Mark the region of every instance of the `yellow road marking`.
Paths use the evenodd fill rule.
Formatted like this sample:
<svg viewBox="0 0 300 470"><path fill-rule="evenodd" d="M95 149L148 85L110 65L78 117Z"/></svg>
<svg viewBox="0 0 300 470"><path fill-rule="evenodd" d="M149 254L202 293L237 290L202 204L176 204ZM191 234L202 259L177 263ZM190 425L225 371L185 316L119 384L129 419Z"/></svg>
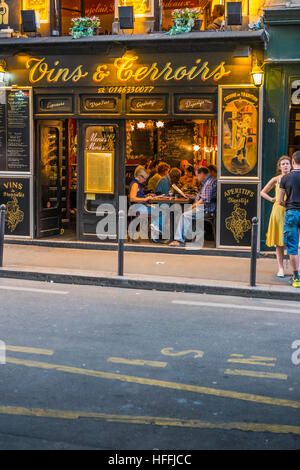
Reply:
<svg viewBox="0 0 300 470"><path fill-rule="evenodd" d="M5 345L5 349L8 351L18 352L22 352L31 354L48 355L53 355L54 353L54 351L46 349L42 349L29 347L25 347L9 345Z"/></svg>
<svg viewBox="0 0 300 470"><path fill-rule="evenodd" d="M195 353L194 358L199 358L203 357L204 352L199 350L186 350L178 352L177 353L171 352L174 348L170 347L169 348L165 348L161 350L161 352L163 355L174 356L181 356L193 353Z"/></svg>
<svg viewBox="0 0 300 470"><path fill-rule="evenodd" d="M274 367L275 365L275 364L264 362L257 360L253 358L231 358L233 359L228 359L228 361L226 362L239 363L245 364L260 365L270 367Z"/></svg>
<svg viewBox="0 0 300 470"><path fill-rule="evenodd" d="M155 361L145 360L133 360L117 357L111 357L107 359L108 362L125 364L134 365L145 366L145 365L153 367L162 367L162 368L166 367L168 363L166 362Z"/></svg>
<svg viewBox="0 0 300 470"><path fill-rule="evenodd" d="M29 367L33 367L75 374L90 376L104 379L117 380L125 382L158 387L169 389L192 392L197 393L225 398L230 398L245 401L293 408L300 409L300 402L296 401L246 393L241 393L232 391L199 386L167 381L157 380L140 377L112 373L78 368L36 361L23 360L11 357L7 357L5 362Z"/></svg>
<svg viewBox="0 0 300 470"><path fill-rule="evenodd" d="M191 420L176 418L126 415L80 412L64 410L59 410L35 408L28 408L12 406L0 406L0 414L17 415L45 418L51 418L75 420L80 419L101 419L107 422L150 425L179 427L205 429L213 429L249 431L262 433L267 432L279 434L285 434L290 433L300 435L300 426L283 425L262 423L228 422L222 422L216 423L198 420Z"/></svg>
<svg viewBox="0 0 300 470"><path fill-rule="evenodd" d="M253 355L249 357L251 357L251 358L264 361L272 361L274 362L278 359L274 357L270 357L260 356Z"/></svg>
<svg viewBox="0 0 300 470"><path fill-rule="evenodd" d="M263 372L246 370L241 370L237 369L233 370L231 369L227 369L223 372L228 375L236 375L263 378L267 378L283 380L287 380L288 376L286 374L274 373Z"/></svg>

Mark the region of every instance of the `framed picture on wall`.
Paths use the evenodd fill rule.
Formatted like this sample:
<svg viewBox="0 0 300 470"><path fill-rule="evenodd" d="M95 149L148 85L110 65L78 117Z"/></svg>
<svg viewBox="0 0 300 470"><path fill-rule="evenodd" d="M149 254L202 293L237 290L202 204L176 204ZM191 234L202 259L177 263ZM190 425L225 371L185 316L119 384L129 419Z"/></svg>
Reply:
<svg viewBox="0 0 300 470"><path fill-rule="evenodd" d="M260 142L261 130L261 114L260 110L261 104L260 89L250 85L248 86L220 86L219 93L219 173L221 179L231 178L244 179L260 179L260 164L261 146Z"/></svg>

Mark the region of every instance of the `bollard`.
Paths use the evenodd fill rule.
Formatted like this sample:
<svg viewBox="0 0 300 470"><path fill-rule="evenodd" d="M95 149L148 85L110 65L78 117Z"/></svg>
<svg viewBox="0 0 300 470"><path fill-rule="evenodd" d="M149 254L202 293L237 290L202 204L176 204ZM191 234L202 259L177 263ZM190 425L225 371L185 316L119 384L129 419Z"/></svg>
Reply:
<svg viewBox="0 0 300 470"><path fill-rule="evenodd" d="M123 276L124 270L124 249L125 229L125 214L124 210L120 210L119 212L118 225L118 274L119 276Z"/></svg>
<svg viewBox="0 0 300 470"><path fill-rule="evenodd" d="M250 274L250 286L256 286L256 268L257 250L257 246L258 226L258 218L253 216L252 220L251 239L251 253Z"/></svg>
<svg viewBox="0 0 300 470"><path fill-rule="evenodd" d="M4 267L3 266L3 248L4 242L5 224L5 215L6 207L5 205L1 205L0 208L0 268Z"/></svg>

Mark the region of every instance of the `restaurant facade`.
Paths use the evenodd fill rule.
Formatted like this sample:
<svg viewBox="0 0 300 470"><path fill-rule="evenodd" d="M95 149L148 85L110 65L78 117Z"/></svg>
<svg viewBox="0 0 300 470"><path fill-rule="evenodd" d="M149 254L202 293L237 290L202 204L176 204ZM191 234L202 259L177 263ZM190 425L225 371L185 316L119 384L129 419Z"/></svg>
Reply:
<svg viewBox="0 0 300 470"><path fill-rule="evenodd" d="M178 167L183 158L195 167L215 164L218 170L215 247L235 250L249 249L251 241L251 219L260 215L260 192L262 177L262 120L263 88L254 86L251 77L254 62L263 60L265 36L263 31L244 31L196 32L172 37L162 32L144 35L116 35L96 36L75 40L69 37L0 39L1 54L7 65L7 73L0 89L1 102L0 109L0 199L6 206L6 239L48 239L72 232L72 240L96 242L117 242L117 223L113 234L99 233L99 222L110 214L118 214L121 196L128 196L128 186L141 157L169 163L171 167Z"/></svg>

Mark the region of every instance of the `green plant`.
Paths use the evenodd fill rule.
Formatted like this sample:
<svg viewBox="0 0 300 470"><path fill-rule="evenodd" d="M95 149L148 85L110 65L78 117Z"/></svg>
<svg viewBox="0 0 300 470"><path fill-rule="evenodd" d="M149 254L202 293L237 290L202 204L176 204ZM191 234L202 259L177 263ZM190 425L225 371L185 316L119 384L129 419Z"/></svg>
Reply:
<svg viewBox="0 0 300 470"><path fill-rule="evenodd" d="M94 35L96 31L100 26L100 20L99 18L94 16L95 17L84 17L72 18L71 22L72 20L73 25L70 31L71 36L75 39L80 38L84 36L90 36Z"/></svg>
<svg viewBox="0 0 300 470"><path fill-rule="evenodd" d="M190 32L194 25L196 19L198 19L203 12L202 9L198 8L190 9L189 7L184 9L176 9L172 11L172 17L174 24L168 32L169 35L177 34L186 33Z"/></svg>

